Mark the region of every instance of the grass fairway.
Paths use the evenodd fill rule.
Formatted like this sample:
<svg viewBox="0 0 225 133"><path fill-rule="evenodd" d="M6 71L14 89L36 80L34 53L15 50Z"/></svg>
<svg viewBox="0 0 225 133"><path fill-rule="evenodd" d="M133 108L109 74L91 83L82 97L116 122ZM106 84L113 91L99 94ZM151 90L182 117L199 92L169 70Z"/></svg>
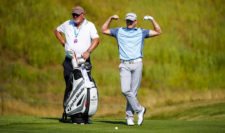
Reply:
<svg viewBox="0 0 225 133"><path fill-rule="evenodd" d="M159 114L150 118L146 118L142 126L134 126L130 127L126 126L125 120L121 118L121 119L112 118L108 117L104 118L93 118L93 124L85 125L78 125L67 123L60 123L57 118L38 117L26 116L0 116L0 133L16 133L20 132L31 133L62 133L66 132L89 133L115 133L119 132L126 133L143 133L141 132L148 133L225 133L225 103L216 103L205 106L200 106L189 108L186 110L179 111L177 110L167 113L170 115L165 115L165 112L161 114L161 118ZM118 130L114 129L118 126Z"/></svg>
<svg viewBox="0 0 225 133"><path fill-rule="evenodd" d="M142 126L127 126L125 121L121 115L121 114L116 118L111 116L103 117L93 117L93 124L83 125L77 125L69 123L60 123L56 117L45 117L23 116L15 116L5 115L0 117L0 133L19 133L17 132L26 133L68 133L72 132L81 133L225 133L225 101L216 101L212 102L208 101L193 103L187 103L171 106L171 108L175 108L172 110L167 108L166 110L159 113L154 113L154 111L146 111L151 114L151 117L146 116L146 118ZM115 129L116 126L119 129Z"/></svg>
<svg viewBox="0 0 225 133"><path fill-rule="evenodd" d="M117 132L132 133L138 133L142 132L149 133L186 133L197 133L201 132L208 133L225 133L225 121L198 121L164 120L145 120L143 126L136 126L130 127L126 126L124 120L112 119L94 119L93 124L85 125L81 125L67 124L59 123L56 118L44 118L32 117L22 116L24 117L18 116L13 117L11 116L5 116L0 118L0 133L16 133L20 132L29 133L63 133L67 132L88 133L112 133ZM118 126L118 130L114 129Z"/></svg>

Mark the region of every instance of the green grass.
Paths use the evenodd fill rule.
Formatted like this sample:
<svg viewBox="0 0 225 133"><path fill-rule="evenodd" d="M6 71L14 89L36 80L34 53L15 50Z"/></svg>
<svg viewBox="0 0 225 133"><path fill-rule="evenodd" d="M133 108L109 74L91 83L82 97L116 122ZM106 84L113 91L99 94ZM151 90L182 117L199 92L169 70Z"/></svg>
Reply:
<svg viewBox="0 0 225 133"><path fill-rule="evenodd" d="M16 133L20 132L29 133L31 132L36 133L60 133L64 132L95 133L115 133L119 132L124 133L191 133L189 132L196 133L220 133L225 132L225 126L224 121L192 121L170 120L145 120L142 126L136 126L130 127L126 126L124 120L107 118L100 118L93 120L93 124L87 125L79 125L59 123L56 118L49 118L29 117L10 116L6 117L0 117L0 133ZM118 130L115 130L115 127L118 127Z"/></svg>
<svg viewBox="0 0 225 133"><path fill-rule="evenodd" d="M114 133L118 132L127 133L173 133L208 133L221 133L225 132L225 102L217 102L213 104L207 105L202 104L194 107L187 108L182 110L180 106L175 107L178 109L171 111L166 110L166 111L156 115L151 116L150 118L146 118L142 126L136 126L130 127L126 126L126 122L123 118L113 117L93 117L93 123L88 125L76 125L69 123L59 123L58 118L52 117L44 117L22 116L0 116L0 133L14 133L21 132L28 133L32 132L37 133L60 133L64 132L95 133ZM118 126L118 130L114 129Z"/></svg>
<svg viewBox="0 0 225 133"><path fill-rule="evenodd" d="M175 110L169 111L168 110L152 116L151 119L169 119L176 120L174 119L185 120L207 120L214 121L216 120L225 121L225 102L219 102L217 103L203 105L205 104L201 103L200 105L192 107L193 106L186 104L184 107L183 104L179 106L179 104L174 106L176 106Z"/></svg>
<svg viewBox="0 0 225 133"><path fill-rule="evenodd" d="M208 0L190 0L186 1L180 0L164 0L160 1L156 0L131 0L133 1L125 0L75 0L52 0L48 1L44 0L0 0L0 68L0 88L4 91L6 96L11 98L35 106L42 97L47 102L42 105L56 101L59 106L63 96L65 85L63 79L63 70L61 65L64 58L64 50L54 36L53 31L59 24L71 18L71 8L75 5L80 5L84 7L87 13L86 15L87 19L95 23L96 27L99 32L101 42L98 48L92 53L93 71L93 76L99 88L100 96L107 96L111 97L121 95L118 65L119 63L118 51L115 39L104 35L100 33L101 26L108 17L114 14L120 15L120 20L112 23L111 27L125 26L124 17L127 12L136 12L138 16L138 27L142 27L148 29L152 29L152 25L142 19L144 15L151 15L157 20L161 27L163 32L161 36L146 40L144 50L144 62L143 77L141 89L146 89L142 95L149 96L147 93L153 90L157 93L163 90L170 91L196 90L209 91L225 89L225 85L224 81L225 77L225 37L225 9L223 0L218 0L214 1Z"/></svg>

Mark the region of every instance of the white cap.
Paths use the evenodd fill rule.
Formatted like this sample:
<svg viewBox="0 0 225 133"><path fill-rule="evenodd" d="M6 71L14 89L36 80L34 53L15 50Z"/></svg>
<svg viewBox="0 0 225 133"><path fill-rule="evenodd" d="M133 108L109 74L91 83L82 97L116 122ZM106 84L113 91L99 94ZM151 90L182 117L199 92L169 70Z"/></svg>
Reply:
<svg viewBox="0 0 225 133"><path fill-rule="evenodd" d="M137 19L137 15L134 13L127 13L126 16L126 18L124 19L134 21Z"/></svg>

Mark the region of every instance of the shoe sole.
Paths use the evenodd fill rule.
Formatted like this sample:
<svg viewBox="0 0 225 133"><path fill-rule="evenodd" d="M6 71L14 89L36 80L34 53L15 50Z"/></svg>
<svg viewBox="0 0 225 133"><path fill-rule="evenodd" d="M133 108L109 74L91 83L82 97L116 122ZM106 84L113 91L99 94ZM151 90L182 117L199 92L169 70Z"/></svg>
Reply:
<svg viewBox="0 0 225 133"><path fill-rule="evenodd" d="M144 115L146 112L146 108L143 109L145 109L143 115L143 121L139 124L137 125L141 126L143 124L144 120Z"/></svg>

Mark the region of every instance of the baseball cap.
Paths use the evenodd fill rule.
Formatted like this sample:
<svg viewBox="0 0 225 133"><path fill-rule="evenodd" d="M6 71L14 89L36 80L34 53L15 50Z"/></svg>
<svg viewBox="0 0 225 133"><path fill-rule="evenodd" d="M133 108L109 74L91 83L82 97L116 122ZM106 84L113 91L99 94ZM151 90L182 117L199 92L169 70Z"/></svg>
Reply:
<svg viewBox="0 0 225 133"><path fill-rule="evenodd" d="M72 13L79 14L79 15L85 12L83 8L79 6L77 6L72 9Z"/></svg>
<svg viewBox="0 0 225 133"><path fill-rule="evenodd" d="M124 19L134 21L137 19L137 15L134 13L127 13L126 16L126 18Z"/></svg>

